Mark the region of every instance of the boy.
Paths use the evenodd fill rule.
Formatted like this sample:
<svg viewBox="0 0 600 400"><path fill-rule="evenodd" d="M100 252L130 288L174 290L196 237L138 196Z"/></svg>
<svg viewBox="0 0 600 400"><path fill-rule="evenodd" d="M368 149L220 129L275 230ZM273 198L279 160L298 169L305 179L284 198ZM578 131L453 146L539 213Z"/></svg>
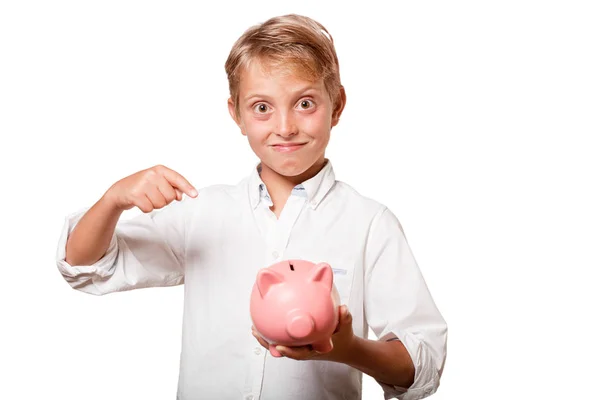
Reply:
<svg viewBox="0 0 600 400"><path fill-rule="evenodd" d="M333 41L324 27L312 19L294 14L275 18L247 30L234 45L225 66L230 85L229 112L261 162L239 185L216 185L197 191L183 176L162 165L137 172L115 183L90 210L68 216L58 247L58 268L73 288L97 295L146 287L185 284L183 334L178 399L246 399L278 400L361 399L361 371L374 377L381 385L388 398L419 399L436 392L445 359L447 327L430 295L397 219L386 207L357 193L348 185L335 179L332 163L324 156L332 127L338 123L346 101ZM340 323L333 337L334 350L321 354L308 347L291 348L278 346L283 358L270 357L265 344L251 329L248 298L258 270L279 261L296 258L331 264L335 271L334 282L341 296ZM145 213L127 221L118 221L122 212L136 206ZM367 340L369 326L373 329L379 340Z"/></svg>

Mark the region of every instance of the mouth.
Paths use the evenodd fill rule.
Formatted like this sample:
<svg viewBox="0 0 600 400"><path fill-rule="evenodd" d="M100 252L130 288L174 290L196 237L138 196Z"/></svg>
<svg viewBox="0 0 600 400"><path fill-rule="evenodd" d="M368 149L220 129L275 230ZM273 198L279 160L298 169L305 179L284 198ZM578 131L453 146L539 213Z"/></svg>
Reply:
<svg viewBox="0 0 600 400"><path fill-rule="evenodd" d="M271 145L271 146L275 151L280 152L286 153L293 152L300 149L301 148L307 144L308 143L290 143L286 144L279 144Z"/></svg>

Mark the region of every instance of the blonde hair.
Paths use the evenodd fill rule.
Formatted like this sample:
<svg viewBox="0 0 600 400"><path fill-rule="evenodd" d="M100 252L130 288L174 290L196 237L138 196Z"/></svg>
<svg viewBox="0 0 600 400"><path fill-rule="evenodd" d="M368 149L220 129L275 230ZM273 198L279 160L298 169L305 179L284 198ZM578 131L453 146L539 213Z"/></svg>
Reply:
<svg viewBox="0 0 600 400"><path fill-rule="evenodd" d="M295 73L304 78L313 82L322 79L335 109L340 99L340 93L341 83L339 71L339 64L332 37L323 25L311 18L294 14L289 14L272 18L261 24L255 25L246 30L243 34L234 44L225 64L225 68L229 83L230 96L234 103L237 116L239 117L239 86L242 72L249 66L252 61L259 61L263 67L268 67L284 72Z"/></svg>

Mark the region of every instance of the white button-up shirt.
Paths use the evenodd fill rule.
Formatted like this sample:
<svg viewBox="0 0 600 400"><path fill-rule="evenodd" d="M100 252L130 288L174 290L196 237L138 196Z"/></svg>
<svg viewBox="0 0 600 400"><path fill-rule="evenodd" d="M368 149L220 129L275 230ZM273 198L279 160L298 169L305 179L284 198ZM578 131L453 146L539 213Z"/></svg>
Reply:
<svg viewBox="0 0 600 400"><path fill-rule="evenodd" d="M184 284L183 336L177 399L182 400L211 399L229 400L332 400L361 398L362 375L359 371L344 364L318 360L300 361L287 358L273 358L252 336L248 302L258 270L285 259L302 259L330 263L342 304L346 304L353 317L353 328L356 335L367 339L369 326L380 340L399 339L406 347L416 367L415 383L408 389L382 384L386 398L419 399L436 392L446 356L447 326L434 303L405 238L400 224L392 212L380 203L362 196L346 183L335 180L332 162L328 161L317 175L294 188L279 217L270 210L272 202L257 169L236 185L218 185L202 188L196 198L185 198L160 210L119 221L106 254L94 264L71 266L65 260L66 239L87 208L67 216L57 249L57 265L62 275L73 288L96 295L147 287Z"/></svg>

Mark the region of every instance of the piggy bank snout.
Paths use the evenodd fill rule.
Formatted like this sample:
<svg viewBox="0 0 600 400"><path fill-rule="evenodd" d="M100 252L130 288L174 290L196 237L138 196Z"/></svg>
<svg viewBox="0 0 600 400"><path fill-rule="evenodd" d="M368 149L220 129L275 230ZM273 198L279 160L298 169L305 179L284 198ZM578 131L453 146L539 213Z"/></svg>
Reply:
<svg viewBox="0 0 600 400"><path fill-rule="evenodd" d="M315 328L314 321L309 313L297 310L294 310L289 313L287 317L286 331L292 338L297 339L302 339L307 337L312 334Z"/></svg>

